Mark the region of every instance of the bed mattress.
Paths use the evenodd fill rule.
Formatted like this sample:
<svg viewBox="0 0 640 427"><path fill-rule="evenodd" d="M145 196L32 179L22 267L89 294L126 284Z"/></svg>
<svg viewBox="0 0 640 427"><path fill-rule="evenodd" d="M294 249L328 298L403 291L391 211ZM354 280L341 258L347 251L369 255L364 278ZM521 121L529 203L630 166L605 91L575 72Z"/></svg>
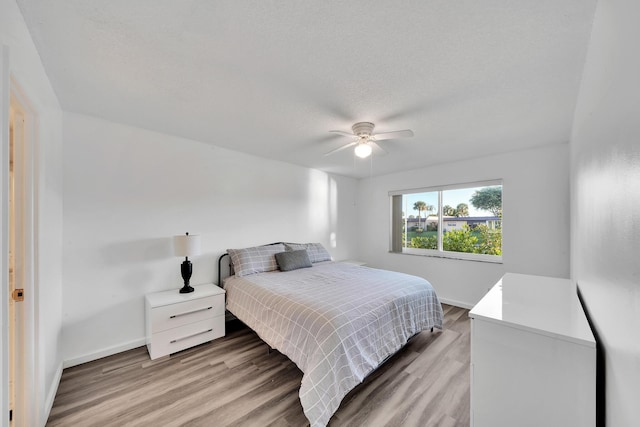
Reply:
<svg viewBox="0 0 640 427"><path fill-rule="evenodd" d="M304 372L299 394L302 407L312 427L326 426L345 395L357 385L383 361L402 347L412 335L430 327L442 328L442 308L433 287L425 279L410 275L339 262L314 263L313 267L284 272L276 271L241 277L231 276L223 282L227 293L227 309L252 329L269 345L289 357Z"/></svg>

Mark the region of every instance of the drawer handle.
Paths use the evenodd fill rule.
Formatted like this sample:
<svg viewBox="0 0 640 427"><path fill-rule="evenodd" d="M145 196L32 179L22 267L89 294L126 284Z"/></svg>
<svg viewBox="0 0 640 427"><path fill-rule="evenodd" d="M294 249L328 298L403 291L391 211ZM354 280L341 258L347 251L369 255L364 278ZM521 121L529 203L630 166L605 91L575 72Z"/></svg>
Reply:
<svg viewBox="0 0 640 427"><path fill-rule="evenodd" d="M211 332L212 332L213 329L208 329L208 330L200 332L190 335L172 340L173 341L170 341L171 344L184 340L190 338L203 334L205 334Z"/></svg>
<svg viewBox="0 0 640 427"><path fill-rule="evenodd" d="M211 305L210 307L208 307L191 311L178 314L174 315L172 315L168 318L172 319L178 317L187 315L195 313L202 311L213 309Z"/></svg>

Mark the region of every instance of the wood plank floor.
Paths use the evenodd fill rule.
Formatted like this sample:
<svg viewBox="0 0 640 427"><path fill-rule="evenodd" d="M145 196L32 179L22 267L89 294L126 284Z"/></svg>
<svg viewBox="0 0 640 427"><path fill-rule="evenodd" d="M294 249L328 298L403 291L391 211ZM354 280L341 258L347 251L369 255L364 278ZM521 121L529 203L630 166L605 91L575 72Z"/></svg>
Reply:
<svg viewBox="0 0 640 427"><path fill-rule="evenodd" d="M64 370L47 426L244 426L300 427L308 425L298 398L302 373L289 359L276 351L268 352L267 346L249 329L240 325L221 339L154 361L149 359L145 346ZM346 396L329 423L330 427L351 426L469 426L469 390L470 324L467 310L443 304L445 319L444 330L424 331Z"/></svg>

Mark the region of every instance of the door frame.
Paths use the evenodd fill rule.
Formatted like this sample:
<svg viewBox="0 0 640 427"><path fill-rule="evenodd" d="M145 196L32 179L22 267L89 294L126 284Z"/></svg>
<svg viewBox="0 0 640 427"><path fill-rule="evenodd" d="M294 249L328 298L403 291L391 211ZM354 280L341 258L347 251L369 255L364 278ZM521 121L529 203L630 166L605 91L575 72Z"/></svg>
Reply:
<svg viewBox="0 0 640 427"><path fill-rule="evenodd" d="M9 415L9 398L8 381L9 377L8 308L9 289L8 276L8 232L9 222L8 211L9 161L9 128L10 108L17 109L24 118L22 149L22 166L21 181L23 196L22 222L23 230L23 252L22 285L26 294L21 309L22 313L23 343L21 362L22 375L15 378L21 380L20 384L16 381L16 394L13 427L31 426L39 423L39 410L41 400L38 395L37 379L40 373L39 365L36 361L37 341L36 317L38 300L36 270L37 260L37 228L37 185L36 166L37 152L36 115L24 92L10 71L10 50L6 45L1 46L0 72L0 141L1 145L0 166L0 180L2 187L2 208L0 212L0 225L2 229L2 257L0 261L1 277L0 299L2 316L2 351L0 357L2 364L2 389L0 402L2 425Z"/></svg>
<svg viewBox="0 0 640 427"><path fill-rule="evenodd" d="M0 182L1 205L0 216L2 257L0 259L0 312L2 329L1 333L2 349L0 356L1 367L0 382L0 425L9 425L9 388L8 384L9 374L9 350L8 346L9 336L8 326L9 322L8 312L9 282L8 255L9 242L8 233L8 207L9 201L8 196L9 176L7 164L9 157L9 101L10 97L9 60L9 48L2 44L0 52Z"/></svg>

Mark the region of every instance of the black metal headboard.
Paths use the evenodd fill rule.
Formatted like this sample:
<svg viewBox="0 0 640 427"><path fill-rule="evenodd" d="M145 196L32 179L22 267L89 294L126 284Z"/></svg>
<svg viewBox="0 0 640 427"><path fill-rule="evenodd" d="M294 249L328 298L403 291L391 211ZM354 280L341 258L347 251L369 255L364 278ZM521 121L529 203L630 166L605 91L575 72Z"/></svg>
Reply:
<svg viewBox="0 0 640 427"><path fill-rule="evenodd" d="M218 280L217 285L222 288L223 287L222 282L222 262L223 258L228 257L229 257L229 275L224 278L231 276L232 274L233 276L233 265L230 258L228 253L223 253L218 259ZM283 244L286 242L275 242L273 243L265 244L259 246L269 246L279 244Z"/></svg>
<svg viewBox="0 0 640 427"><path fill-rule="evenodd" d="M229 257L229 272L231 273L233 267L228 253L223 253L218 259L218 278L217 285L222 288L223 287L222 280L222 261L224 257Z"/></svg>

